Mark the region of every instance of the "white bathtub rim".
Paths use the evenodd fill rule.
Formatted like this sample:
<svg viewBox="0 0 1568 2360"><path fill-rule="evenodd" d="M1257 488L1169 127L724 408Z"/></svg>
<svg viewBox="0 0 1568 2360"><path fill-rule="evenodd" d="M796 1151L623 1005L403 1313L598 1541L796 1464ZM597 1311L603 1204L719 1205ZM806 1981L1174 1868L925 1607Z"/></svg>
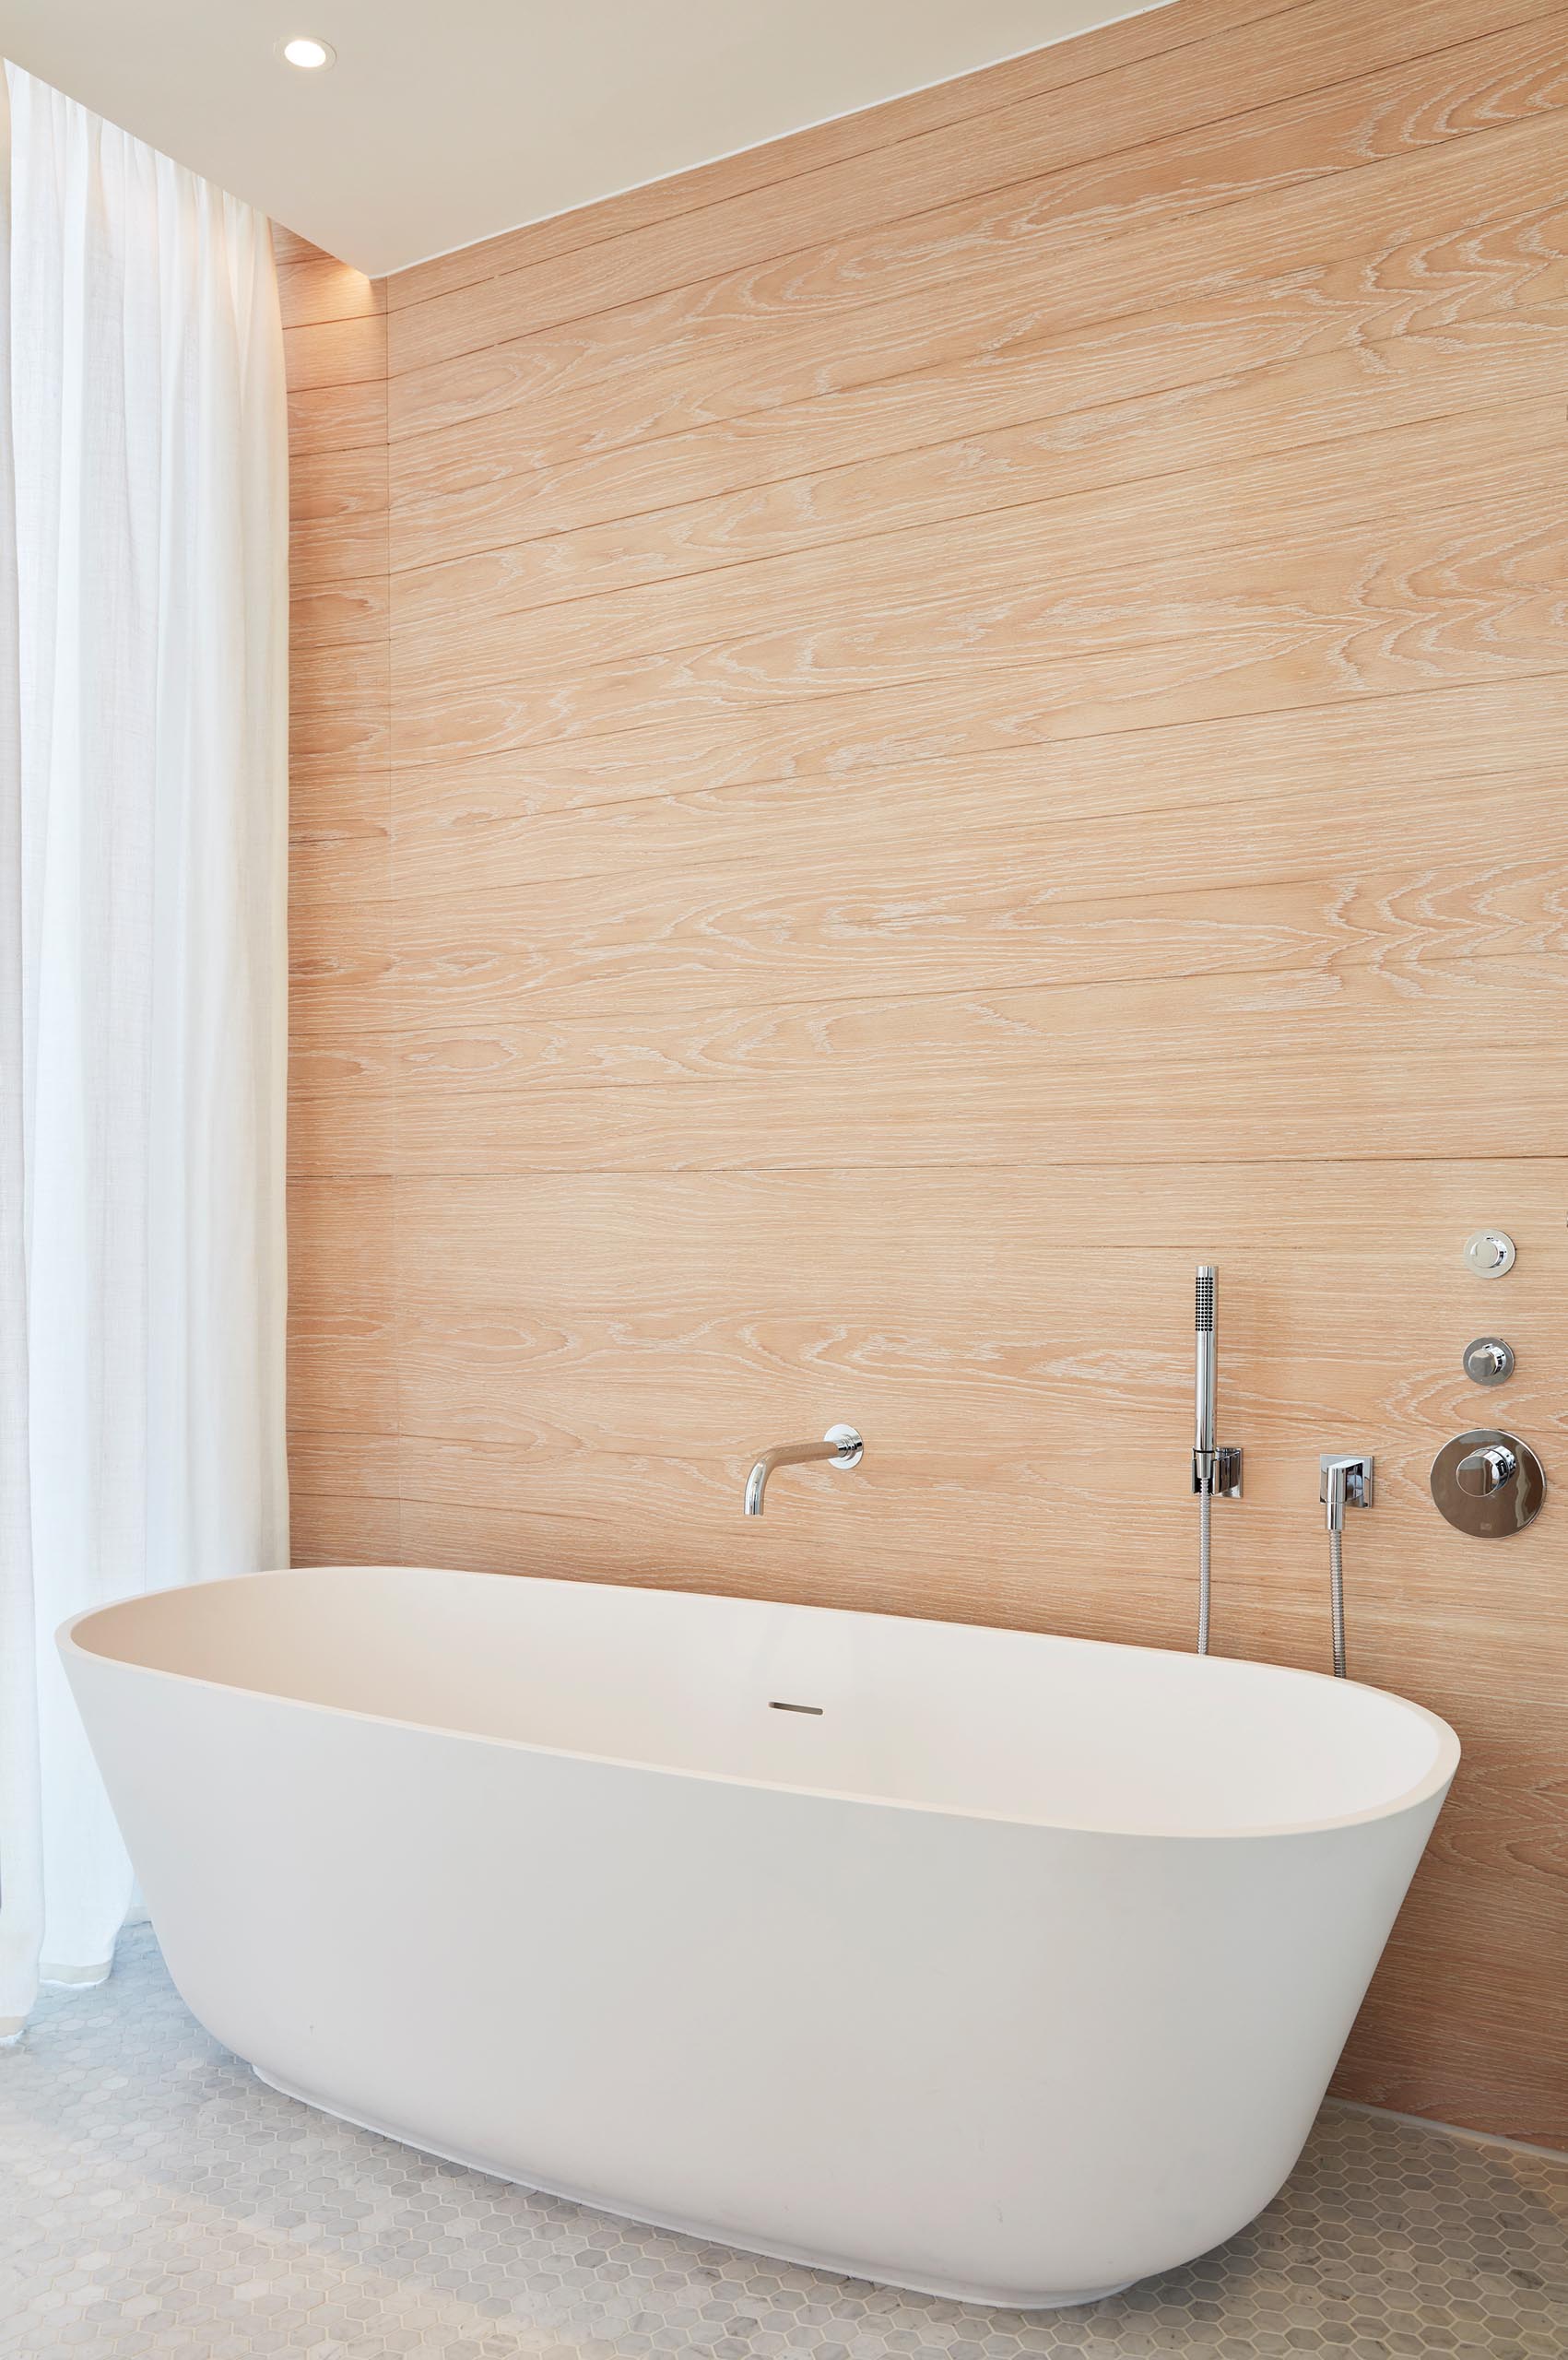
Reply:
<svg viewBox="0 0 1568 2360"><path fill-rule="evenodd" d="M956 2282L927 2281L872 2272L846 2259L784 2245L762 2245L694 2221L614 2204L599 2194L506 2171L480 2156L433 2144L411 2132L344 2108L272 2075L250 2059L242 2059L258 2081L277 2094L335 2119L420 2154L529 2192L562 2201L613 2220L632 2223L737 2254L772 2260L870 2284L985 2309L1028 2312L1084 2307L1107 2300L1140 2282L1131 2279L1097 2289L1027 2295Z"/></svg>
<svg viewBox="0 0 1568 2360"><path fill-rule="evenodd" d="M1411 1699L1363 1683L1256 1658L1219 1657L1194 1659L1291 1682L1354 1688L1425 1723L1434 1739L1434 1761L1416 1785L1362 1811L1310 1820L1230 1826L1153 1827L1102 1824L737 1774L591 1752L389 1715L136 1662L94 1648L77 1634L91 1621L151 1599L220 1585L262 1584L335 1572L406 1574L409 1571L507 1582L522 1579L575 1592L585 1586L583 1580L541 1575L486 1575L457 1568L360 1564L260 1569L197 1584L174 1584L97 1604L65 1620L54 1635L63 1658L71 1652L151 1682L260 1701L308 1715L322 1715L442 1738L451 1741L643 1775L745 1788L814 1800L1033 1829L1042 1833L1119 1842L1249 1842L1311 1837L1398 1818L1444 1795L1462 1757L1458 1736L1443 1718ZM1176 1651L1001 1625L950 1623L935 1617L906 1617L786 1601L791 1612L996 1632L1026 1644L1037 1640L1072 1648L1163 1656ZM777 1604L719 1592L619 1583L603 1586L641 1595L714 1598L725 1604Z"/></svg>

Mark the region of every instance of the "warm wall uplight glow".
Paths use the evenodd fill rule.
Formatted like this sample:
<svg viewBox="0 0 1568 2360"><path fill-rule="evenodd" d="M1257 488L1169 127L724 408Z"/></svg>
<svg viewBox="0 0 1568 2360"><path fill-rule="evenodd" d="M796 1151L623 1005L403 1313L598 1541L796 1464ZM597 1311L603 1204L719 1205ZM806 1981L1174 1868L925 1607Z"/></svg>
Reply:
<svg viewBox="0 0 1568 2360"><path fill-rule="evenodd" d="M281 46L281 54L287 62L306 71L330 67L336 54L331 46L316 38L298 37L286 41Z"/></svg>

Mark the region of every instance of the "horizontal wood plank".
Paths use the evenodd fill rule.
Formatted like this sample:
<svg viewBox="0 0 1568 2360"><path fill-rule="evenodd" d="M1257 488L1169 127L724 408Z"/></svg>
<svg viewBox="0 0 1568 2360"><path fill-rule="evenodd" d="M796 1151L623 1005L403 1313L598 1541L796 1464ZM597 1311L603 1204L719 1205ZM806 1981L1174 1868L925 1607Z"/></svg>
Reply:
<svg viewBox="0 0 1568 2360"><path fill-rule="evenodd" d="M395 769L392 785L397 897L419 903L517 893L568 881L688 875L719 862L752 864L764 831L771 879L808 876L813 864L843 861L848 827L879 869L888 848L913 837L927 859L991 845L1013 857L1075 863L1062 830L1087 828L1101 849L1102 884L1139 860L1143 820L1154 827L1163 885L1211 860L1211 835L1222 831L1231 865L1294 827L1286 861L1299 875L1346 850L1341 802L1357 808L1359 853L1380 842L1394 856L1407 795L1415 788L1444 837L1422 840L1429 856L1473 848L1473 804L1488 786L1550 807L1568 735L1568 670L1501 684L1354 699L1279 713L1245 714L1161 730L1111 731L1043 744L1021 718L1016 739L950 747L935 699L927 735L918 709L881 735L857 730L840 708L794 707L766 733L724 726L699 733L631 730L619 737ZM544 926L544 904L513 903L509 925Z"/></svg>
<svg viewBox="0 0 1568 2360"><path fill-rule="evenodd" d="M466 680L552 683L647 655L668 659L724 641L811 632L842 620L863 632L870 617L907 615L921 655L940 643L944 617L958 617L968 647L1008 593L1015 613L1027 549L1029 592L1051 612L1051 585L1068 578L1079 606L1142 571L1173 613L1160 637L1179 630L1180 597L1168 587L1196 575L1223 590L1263 553L1309 563L1325 549L1380 536L1379 557L1409 550L1420 560L1456 518L1494 510L1498 496L1531 501L1568 453L1568 416L1558 388L1520 403L1476 407L1276 453L1236 454L1079 491L1043 480L1038 496L914 526L878 509L819 549L810 544L716 572L701 572L515 612L511 595L488 597L479 615L460 595L437 613L420 605L404 626L405 577L393 585L400 702L418 710L421 690L451 677L458 643ZM1549 533L1561 530L1562 516L1543 494L1534 522ZM1140 547L1129 547L1128 525L1137 518ZM1167 457L1181 425L1167 421ZM1568 335L1557 360L1568 363Z"/></svg>
<svg viewBox="0 0 1568 2360"><path fill-rule="evenodd" d="M363 315L295 326L285 335L286 384L291 396L326 389L341 389L384 382L386 375L386 320L383 313L371 313Z"/></svg>
<svg viewBox="0 0 1568 2360"><path fill-rule="evenodd" d="M1562 253L1563 205L1558 190L1566 136L1561 112L1388 159L1185 219L1107 235L1097 215L1052 235L1002 200L959 223L925 216L921 239L888 232L879 250L830 249L778 266L709 283L391 377L389 424L394 441L524 408L525 435L553 429L555 457L899 376L959 349L999 357L1032 343L1170 303L1173 289L1212 293L1305 272L1322 300L1379 288L1420 322L1442 316L1453 269L1468 283L1475 258L1528 206L1539 274ZM1468 232L1468 254L1453 257L1455 216Z"/></svg>
<svg viewBox="0 0 1568 2360"><path fill-rule="evenodd" d="M349 575L332 573L316 582L296 575L290 587L290 647L299 655L331 647L374 644L386 647L391 621L389 589L384 565L378 571ZM367 536L365 553L372 558L376 555L374 536Z"/></svg>
<svg viewBox="0 0 1568 2360"><path fill-rule="evenodd" d="M371 448L384 453L387 441L387 391L384 373L349 384L307 385L288 393L288 424L290 466L323 453ZM286 353L292 339L286 337Z"/></svg>
<svg viewBox="0 0 1568 2360"><path fill-rule="evenodd" d="M898 551L848 545L815 589L805 573L735 587L729 575L665 586L674 636L662 647L653 601L543 610L526 629L508 618L472 630L470 665L444 663L442 644L403 641L394 625L400 761L489 752L729 715L760 717L771 705L872 696L898 707L905 691L942 688L953 716L976 708L1008 716L1021 693L1043 736L1075 737L1321 703L1337 698L1537 675L1562 667L1565 518L1555 500L1568 429L1553 406L1539 460L1479 466L1459 496L1434 483L1417 514L1388 479L1398 465L1392 450L1362 455L1362 482L1337 452L1338 488L1279 513L1263 502L1242 512L1218 485L1211 503L1185 478L1183 502L1148 502L1146 560L1096 529L1114 509L1009 518L1011 552L992 551L984 526L914 537ZM1107 554L1065 579L1052 562L1052 540L1083 531Z"/></svg>
<svg viewBox="0 0 1568 2360"><path fill-rule="evenodd" d="M1334 1089L1305 1042L1301 1063L1282 1062L1270 1051L1173 1055L1161 1069L1157 1098L1130 1057L1112 1072L1087 1066L1054 1075L1048 1099L1036 1074L1026 1087L986 1092L981 1082L911 1110L903 1077L896 1072L873 1094L858 1068L839 1081L738 1093L732 1084L692 1083L678 1095L632 1085L560 1082L516 1092L423 1090L414 1110L388 1102L380 1042L355 1043L290 1061L301 1077L290 1098L295 1172L701 1171L761 1165L784 1171L838 1164L874 1170L910 1162L960 1168L1023 1152L1044 1159L1068 1127L1086 1158L1117 1157L1155 1166L1199 1154L1211 1133L1214 1096L1250 1094L1256 1108L1244 1144L1256 1160L1307 1160L1329 1126L1339 1150L1368 1161L1463 1153L1485 1122L1485 1085L1455 1085L1453 1048L1409 1051L1392 1034L1345 1063L1338 1093L1351 1111L1336 1123ZM1528 1044L1514 1056L1515 1152L1527 1157L1550 1153L1562 1141L1560 1059L1553 1045ZM1459 1043L1476 1062L1480 1043Z"/></svg>
<svg viewBox="0 0 1568 2360"><path fill-rule="evenodd" d="M295 591L307 591L315 584L388 571L388 469L386 449L369 446L296 455L290 469L290 584Z"/></svg>
<svg viewBox="0 0 1568 2360"><path fill-rule="evenodd" d="M654 446L540 476L465 467L427 494L410 489L411 465L399 466L398 514L391 520L391 565L399 572L397 621L404 634L442 627L459 608L501 615L828 547L840 540L937 524L1295 450L1475 411L1530 404L1556 396L1568 369L1568 328L1521 338L1516 323L1483 313L1446 329L1439 339L1398 336L1144 394L1129 394L1110 348L1102 383L1078 365L1063 372L1064 412L982 432L969 416L962 435L871 458L841 455L864 446L855 422L828 402L764 420L764 433L714 428L690 437L681 455ZM796 429L823 447L823 464L802 475L786 472ZM675 495L666 505L636 506L655 478ZM986 372L974 371L973 391L983 400Z"/></svg>
<svg viewBox="0 0 1568 2360"><path fill-rule="evenodd" d="M300 1566L350 1564L400 1564L402 1531L399 1504L395 1496L379 1499L355 1493L341 1496L318 1494L296 1481L291 1494L291 1564Z"/></svg>

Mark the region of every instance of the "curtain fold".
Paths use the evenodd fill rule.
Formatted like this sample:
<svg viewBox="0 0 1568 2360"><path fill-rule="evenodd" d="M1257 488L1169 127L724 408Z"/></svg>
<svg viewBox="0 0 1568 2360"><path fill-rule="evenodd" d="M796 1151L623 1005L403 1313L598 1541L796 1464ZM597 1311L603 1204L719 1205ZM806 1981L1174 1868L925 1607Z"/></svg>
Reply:
<svg viewBox="0 0 1568 2360"><path fill-rule="evenodd" d="M0 1242L0 2036L18 2027L43 1979L91 1980L107 1972L131 1874L57 1662L53 1634L65 1615L121 1594L289 1561L283 1430L287 516L282 340L267 221L35 79L8 66L9 153L0 274L0 1171L5 1228Z"/></svg>

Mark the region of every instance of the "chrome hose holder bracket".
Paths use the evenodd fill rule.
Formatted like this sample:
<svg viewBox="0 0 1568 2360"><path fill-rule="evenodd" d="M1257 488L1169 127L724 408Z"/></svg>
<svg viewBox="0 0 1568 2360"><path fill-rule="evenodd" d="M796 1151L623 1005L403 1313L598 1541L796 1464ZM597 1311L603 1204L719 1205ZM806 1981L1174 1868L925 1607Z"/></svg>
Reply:
<svg viewBox="0 0 1568 2360"><path fill-rule="evenodd" d="M1240 1446L1218 1446L1212 1450L1194 1449L1192 1456L1192 1491L1194 1494L1239 1499L1243 1494L1243 1452Z"/></svg>

